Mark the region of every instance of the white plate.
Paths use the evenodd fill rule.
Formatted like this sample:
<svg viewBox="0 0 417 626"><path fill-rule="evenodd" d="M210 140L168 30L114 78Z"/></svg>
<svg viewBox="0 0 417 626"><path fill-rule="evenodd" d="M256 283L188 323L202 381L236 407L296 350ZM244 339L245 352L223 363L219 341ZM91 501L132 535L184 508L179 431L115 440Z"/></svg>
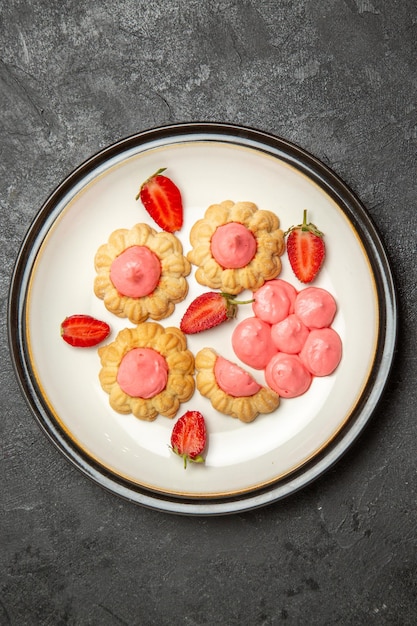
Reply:
<svg viewBox="0 0 417 626"><path fill-rule="evenodd" d="M360 433L375 408L389 373L395 345L397 322L395 293L389 266L378 236L362 205L336 175L310 155L287 142L258 131L228 125L190 124L159 128L123 140L86 161L57 188L39 212L20 251L10 295L9 318L10 341L19 380L38 421L58 447L73 463L105 488L144 505L177 513L218 514L253 508L281 498L310 482L337 460ZM284 229L301 221L304 207L310 219L324 231L328 257L314 285L330 290L339 306L333 326L343 339L343 358L334 375L314 380L308 392L299 398L282 400L278 411L247 424L216 412L198 390L177 415L192 407L206 416L209 438L205 465L189 465L186 471L168 447L173 421L161 416L151 423L113 412L98 380L100 365L96 349L72 349L60 339L59 325L68 314L85 313L107 321L113 330L109 340L130 323L109 313L93 292L95 252L116 228L130 228L139 221L155 225L135 197L141 183L162 166L183 192L185 223L178 235L186 253L190 248L188 231L209 205L227 199L252 201L260 208L276 212ZM252 313L251 307L241 307L237 320L188 339L188 346L194 353L206 345L237 363L229 341L235 324ZM195 282L193 267L188 297L163 324L177 326L189 302L205 289ZM281 277L301 289L284 254ZM251 370L259 382L264 383L262 372Z"/></svg>

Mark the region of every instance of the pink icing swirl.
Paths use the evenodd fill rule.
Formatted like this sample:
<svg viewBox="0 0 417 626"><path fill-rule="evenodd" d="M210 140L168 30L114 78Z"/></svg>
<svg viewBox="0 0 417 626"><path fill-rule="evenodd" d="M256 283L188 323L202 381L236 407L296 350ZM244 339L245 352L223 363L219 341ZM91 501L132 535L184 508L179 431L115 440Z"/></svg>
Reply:
<svg viewBox="0 0 417 626"><path fill-rule="evenodd" d="M295 301L294 308L295 313L307 327L311 329L316 328L322 328L330 326L335 316L337 306L334 298L327 290L316 287L309 287L299 292Z"/></svg>
<svg viewBox="0 0 417 626"><path fill-rule="evenodd" d="M270 325L256 317L252 317L244 320L237 325L232 335L232 344L234 352L241 361L255 369L264 369L272 356L276 353L276 349L271 339L271 329Z"/></svg>
<svg viewBox="0 0 417 626"><path fill-rule="evenodd" d="M294 309L294 303L296 299L297 293L296 289L289 283L280 279L275 279L266 282L263 286L254 293L254 297L255 301L253 305L253 311L257 317L270 324L275 324L285 319L288 315L293 313Z"/></svg>
<svg viewBox="0 0 417 626"><path fill-rule="evenodd" d="M212 237L211 242L211 252L214 258L220 266L226 269L237 269L245 267L252 260L255 255L257 247L257 243L253 233L240 223L235 222L231 222L218 227Z"/></svg>
<svg viewBox="0 0 417 626"><path fill-rule="evenodd" d="M153 292L159 281L161 274L161 267L159 259L150 249L145 246L134 245L128 248L115 258L110 269L110 279L117 290L121 295L133 298L139 298L148 295Z"/></svg>
<svg viewBox="0 0 417 626"><path fill-rule="evenodd" d="M331 374L337 367L341 359L342 353L342 342L337 332L331 328L324 328L322 329L316 329L311 331L300 353L300 359L308 370L315 376L326 376Z"/></svg>
<svg viewBox="0 0 417 626"><path fill-rule="evenodd" d="M125 354L119 366L117 377L117 381L123 391L130 396L141 398L148 399L153 397L165 389L168 377L168 366L165 358L156 351L151 348L134 348Z"/></svg>
<svg viewBox="0 0 417 626"><path fill-rule="evenodd" d="M277 353L270 361L267 366L265 372L265 378L268 385L279 395L286 398L291 398L299 396L306 392L310 386L312 379L311 375L304 366L298 355L291 355L283 353Z"/></svg>
<svg viewBox="0 0 417 626"><path fill-rule="evenodd" d="M296 354L300 352L309 334L309 330L294 313L278 323L273 325L271 329L271 338L278 351L287 353L288 354Z"/></svg>
<svg viewBox="0 0 417 626"><path fill-rule="evenodd" d="M217 384L227 394L234 397L247 397L255 394L262 388L253 378L250 374L237 365L220 356L216 360L214 368L214 372Z"/></svg>

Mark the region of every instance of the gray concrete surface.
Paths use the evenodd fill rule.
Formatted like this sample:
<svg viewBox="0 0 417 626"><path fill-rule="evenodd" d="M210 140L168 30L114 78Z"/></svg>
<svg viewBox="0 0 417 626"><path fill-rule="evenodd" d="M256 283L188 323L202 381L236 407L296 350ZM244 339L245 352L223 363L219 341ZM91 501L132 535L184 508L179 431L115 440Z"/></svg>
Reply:
<svg viewBox="0 0 417 626"><path fill-rule="evenodd" d="M225 625L411 625L417 621L416 502L416 138L416 33L417 11L415 1L363 0L266 0L154 1L4 0L0 3L0 150L1 358L0 431L1 446L0 625ZM310 151L336 171L364 202L382 237L394 268L401 308L400 338L393 375L373 420L353 449L320 480L288 499L259 510L222 518L185 518L140 508L105 492L76 471L46 439L29 412L13 372L6 339L7 290L18 249L35 214L56 185L82 161L113 141L151 127L186 121L216 121L243 124L280 135Z"/></svg>

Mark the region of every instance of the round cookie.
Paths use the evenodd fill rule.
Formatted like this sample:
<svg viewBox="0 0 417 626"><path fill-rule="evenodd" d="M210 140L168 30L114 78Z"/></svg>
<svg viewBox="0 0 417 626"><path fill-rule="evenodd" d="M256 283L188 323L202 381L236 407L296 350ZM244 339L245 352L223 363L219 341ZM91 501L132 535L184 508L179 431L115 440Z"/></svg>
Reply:
<svg viewBox="0 0 417 626"><path fill-rule="evenodd" d="M222 413L238 419L243 422L252 422L260 413L272 413L279 405L279 396L273 391L256 383L250 374L237 365L218 356L215 351L210 348L204 348L197 353L195 362L197 371L196 382L197 387L201 394L209 399L215 409ZM234 395L239 393L239 389L243 389L243 395ZM230 380L234 377L239 379L237 383ZM220 370L215 365L219 365L220 361Z"/></svg>
<svg viewBox="0 0 417 626"><path fill-rule="evenodd" d="M256 205L250 202L233 202L229 200L211 206L205 211L205 216L194 224L190 232L191 251L187 255L188 260L197 267L195 277L200 284L235 295L246 289L255 290L262 286L265 281L276 277L281 271L281 256L285 249L283 232L279 227L279 218L270 211L258 209Z"/></svg>
<svg viewBox="0 0 417 626"><path fill-rule="evenodd" d="M141 420L153 421L159 414L171 418L175 416L181 403L188 401L194 392L194 358L192 353L188 350L184 334L176 327L165 328L156 322L145 322L135 327L121 330L113 342L98 349L102 367L99 373L100 384L105 392L109 394L109 401L112 408L119 413L126 414L132 413Z"/></svg>
<svg viewBox="0 0 417 626"><path fill-rule="evenodd" d="M110 234L107 244L101 245L95 256L95 268L97 273L94 283L94 291L97 297L103 300L107 309L119 317L126 317L133 323L138 324L148 319L161 320L172 314L177 303L185 299L188 292L188 284L186 279L191 269L190 263L183 254L182 244L174 234L166 232L157 232L147 224L139 223L129 230L119 229Z"/></svg>

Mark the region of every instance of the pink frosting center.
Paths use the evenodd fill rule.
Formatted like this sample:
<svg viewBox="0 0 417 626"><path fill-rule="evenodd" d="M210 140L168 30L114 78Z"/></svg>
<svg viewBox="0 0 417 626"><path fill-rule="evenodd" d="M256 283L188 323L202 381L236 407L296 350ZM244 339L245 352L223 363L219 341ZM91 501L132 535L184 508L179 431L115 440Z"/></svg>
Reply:
<svg viewBox="0 0 417 626"><path fill-rule="evenodd" d="M218 227L212 237L211 242L211 251L214 258L220 266L226 269L236 269L245 267L252 260L255 255L257 247L256 240L252 232L247 229L244 225L236 222L231 222Z"/></svg>
<svg viewBox="0 0 417 626"><path fill-rule="evenodd" d="M168 373L168 366L165 358L156 351L151 348L134 348L125 354L119 366L117 377L117 381L123 391L130 396L148 399L153 397L165 389L167 383Z"/></svg>
<svg viewBox="0 0 417 626"><path fill-rule="evenodd" d="M254 395L262 388L253 378L250 374L237 365L220 356L216 360L214 371L215 376L218 386L227 394L234 397L245 397Z"/></svg>
<svg viewBox="0 0 417 626"><path fill-rule="evenodd" d="M110 269L110 278L117 291L122 295L134 298L139 298L148 295L153 292L159 281L161 274L161 267L159 259L150 249L145 246L134 245L123 251L113 262Z"/></svg>

